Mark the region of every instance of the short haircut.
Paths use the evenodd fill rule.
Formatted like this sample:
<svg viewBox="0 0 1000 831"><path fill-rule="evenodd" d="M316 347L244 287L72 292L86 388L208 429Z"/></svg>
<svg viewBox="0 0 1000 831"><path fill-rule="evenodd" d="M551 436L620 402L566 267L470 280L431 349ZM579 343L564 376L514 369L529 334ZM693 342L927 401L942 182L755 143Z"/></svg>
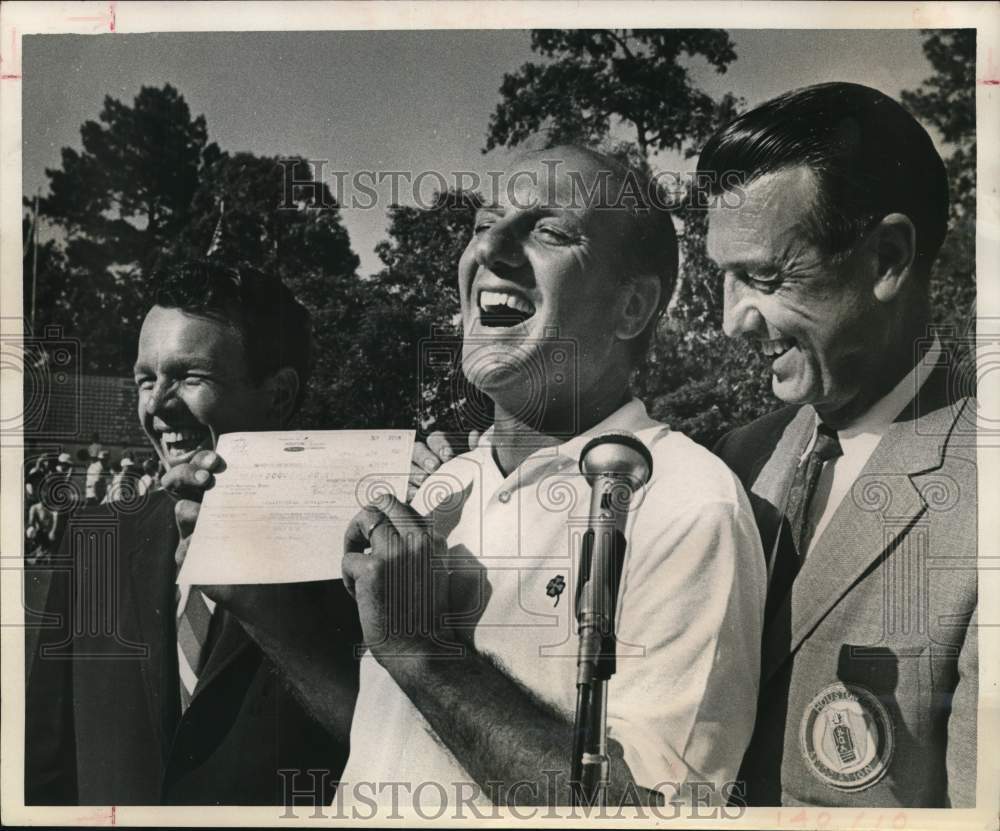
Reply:
<svg viewBox="0 0 1000 831"><path fill-rule="evenodd" d="M947 229L949 200L946 168L928 133L901 104L875 89L858 84L835 82L810 86L784 93L745 113L715 133L704 146L698 162L699 181L707 182L713 194L740 187L763 175L796 166L807 166L818 178L818 197L807 223L813 241L830 255L843 254L889 213L905 214L916 228L916 273L926 278L943 241Z"/></svg>
<svg viewBox="0 0 1000 831"><path fill-rule="evenodd" d="M283 367L291 367L298 374L299 388L292 412L298 411L305 394L312 365L311 315L280 279L246 264L230 267L209 259L196 259L162 267L154 276L156 305L231 323L240 334L250 378L256 384Z"/></svg>

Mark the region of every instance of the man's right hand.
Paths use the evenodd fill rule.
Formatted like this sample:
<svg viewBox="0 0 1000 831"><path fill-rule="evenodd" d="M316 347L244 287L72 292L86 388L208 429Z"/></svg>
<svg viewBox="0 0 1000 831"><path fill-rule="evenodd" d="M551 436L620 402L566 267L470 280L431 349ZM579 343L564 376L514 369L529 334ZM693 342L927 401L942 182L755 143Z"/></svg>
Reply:
<svg viewBox="0 0 1000 831"><path fill-rule="evenodd" d="M204 493L215 485L215 475L225 470L226 466L224 460L215 451L203 450L195 454L189 462L174 466L167 471L161 481L161 486L177 500L175 506L175 516L182 539L190 536L195 527Z"/></svg>

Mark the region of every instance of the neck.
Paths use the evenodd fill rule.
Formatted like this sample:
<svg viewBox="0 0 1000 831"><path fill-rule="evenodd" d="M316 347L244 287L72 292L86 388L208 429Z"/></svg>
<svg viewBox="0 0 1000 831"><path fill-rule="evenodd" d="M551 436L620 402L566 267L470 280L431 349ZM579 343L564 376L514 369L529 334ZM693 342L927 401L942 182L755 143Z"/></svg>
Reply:
<svg viewBox="0 0 1000 831"><path fill-rule="evenodd" d="M861 391L847 403L838 407L825 408L821 406L816 407L817 412L824 423L833 429L840 430L852 424L882 398L894 389L899 382L909 374L924 356L931 345L931 340L927 338L927 325L922 321L920 325L911 327L907 336L895 339L892 346L886 346L883 360L866 376ZM921 345L919 351L914 351L917 344Z"/></svg>
<svg viewBox="0 0 1000 831"><path fill-rule="evenodd" d="M576 419L576 435L587 431L607 418L630 400L631 395L627 382L619 385L609 386L606 392L598 392L579 401L577 413L572 412L576 402L558 408L556 413L547 413L535 423L523 420L514 415L500 402L495 402L492 442L494 458L504 475L509 475L529 456L539 448L558 445L570 438L566 433L566 427Z"/></svg>

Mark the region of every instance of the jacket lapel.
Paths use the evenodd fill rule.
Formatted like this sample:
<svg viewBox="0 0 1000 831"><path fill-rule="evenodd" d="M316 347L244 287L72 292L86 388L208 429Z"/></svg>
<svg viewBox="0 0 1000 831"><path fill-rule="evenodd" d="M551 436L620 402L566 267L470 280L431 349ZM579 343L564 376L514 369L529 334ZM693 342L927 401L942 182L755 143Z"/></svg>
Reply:
<svg viewBox="0 0 1000 831"><path fill-rule="evenodd" d="M767 681L889 546L904 536L928 507L921 493L927 477L940 467L947 438L960 414L960 408L950 407L941 399L939 384L945 373L938 371L928 379L921 396L914 400L889 428L807 558L764 639L762 678Z"/></svg>
<svg viewBox="0 0 1000 831"><path fill-rule="evenodd" d="M158 726L163 751L168 747L177 715L179 693L175 651L169 647L175 639L173 598L174 594L175 552L178 537L173 518L173 502L166 494L156 495L149 509L137 517L133 537L126 540L132 590L132 613L135 617L144 643L149 649L148 659L141 662L151 720Z"/></svg>
<svg viewBox="0 0 1000 831"><path fill-rule="evenodd" d="M206 661L198 678L190 710L207 687L214 683L226 669L247 649L253 645L253 641L235 617L218 606L213 616L221 616L212 623L219 627L218 635L212 644Z"/></svg>
<svg viewBox="0 0 1000 831"><path fill-rule="evenodd" d="M815 410L810 406L803 406L785 428L773 451L753 481L751 494L755 502L773 506L773 511L769 511L768 527L759 529L765 548L769 581L774 571L787 497L799 461L813 434L815 426ZM758 524L764 518L758 508L757 515Z"/></svg>

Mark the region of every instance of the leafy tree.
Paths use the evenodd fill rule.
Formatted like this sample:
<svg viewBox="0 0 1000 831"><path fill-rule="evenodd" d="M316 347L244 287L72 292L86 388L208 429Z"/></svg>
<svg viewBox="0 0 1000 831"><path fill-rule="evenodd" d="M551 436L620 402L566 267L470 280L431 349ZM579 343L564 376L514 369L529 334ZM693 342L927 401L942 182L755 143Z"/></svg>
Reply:
<svg viewBox="0 0 1000 831"><path fill-rule="evenodd" d="M731 39L724 31L705 29L625 29L621 30L532 30L531 48L550 60L544 63L525 63L517 73L505 75L500 90L502 98L489 123L486 147L521 144L528 136L548 126L551 142L598 142L606 138L616 120L630 124L641 156L659 149L680 149L687 138L714 121L715 101L694 86L680 56L702 57L720 73L736 58Z"/></svg>
<svg viewBox="0 0 1000 831"><path fill-rule="evenodd" d="M214 241L213 257L233 265L246 261L282 277L310 309L314 317L318 355L314 382L302 418L320 424L351 409L337 384L340 357L351 352L351 329L343 323L355 319L358 259L353 252L338 207L326 185L315 181L306 160L258 157L248 153L227 154L210 142L204 117L192 118L184 98L169 84L159 89L144 86L131 107L107 97L98 122L88 121L82 127L83 153L64 148L62 168L48 171L51 192L39 202L43 218L56 227L60 243L51 240L38 249L38 328L48 323L61 324L65 333L81 339L84 372L130 374L142 318L151 302L148 277L155 267L193 256L203 256ZM26 250L24 281L30 281L34 252Z"/></svg>
<svg viewBox="0 0 1000 831"><path fill-rule="evenodd" d="M976 179L976 129L975 84L976 29L927 30L922 33L924 39L923 50L935 72L917 90L902 92L903 101L917 116L938 129L951 152L946 160L951 190L951 226L931 274L931 305L933 322L961 336L974 334L976 291L975 254Z"/></svg>
<svg viewBox="0 0 1000 831"><path fill-rule="evenodd" d="M957 217L965 213L975 213L976 195L976 114L975 101L976 29L960 29L956 30L923 30L922 35L924 39L923 50L934 71L917 90L902 92L903 101L919 118L941 131L942 139L954 149L947 161L951 187L953 216Z"/></svg>
<svg viewBox="0 0 1000 831"><path fill-rule="evenodd" d="M97 122L90 120L81 125L82 153L70 148L62 149L62 167L47 170L51 193L41 200L41 214L50 222L62 226L71 242L79 237L100 246L104 266L136 264L147 267L160 250L189 222L191 201L197 186L203 160L217 154L217 147L208 144L205 117L192 118L187 104L175 88L168 84L161 89L143 86L131 107L107 96Z"/></svg>
<svg viewBox="0 0 1000 831"><path fill-rule="evenodd" d="M461 432L471 414L481 408L462 408L467 394L476 394L466 388L456 362L443 360L446 355L456 356L461 333L454 320L459 311L457 264L471 237L474 216L479 203L478 195L453 189L437 194L428 209L392 205L389 210L389 238L375 248L385 267L369 280L373 300L378 306L369 319L375 341L381 341L382 358L370 355L371 365L398 375L383 376L379 383L390 388L398 384L403 396L400 408L417 393L415 413L410 403L409 424L417 422L423 427ZM391 396L391 390L385 388L379 398ZM482 421L474 421L474 426L482 427Z"/></svg>

